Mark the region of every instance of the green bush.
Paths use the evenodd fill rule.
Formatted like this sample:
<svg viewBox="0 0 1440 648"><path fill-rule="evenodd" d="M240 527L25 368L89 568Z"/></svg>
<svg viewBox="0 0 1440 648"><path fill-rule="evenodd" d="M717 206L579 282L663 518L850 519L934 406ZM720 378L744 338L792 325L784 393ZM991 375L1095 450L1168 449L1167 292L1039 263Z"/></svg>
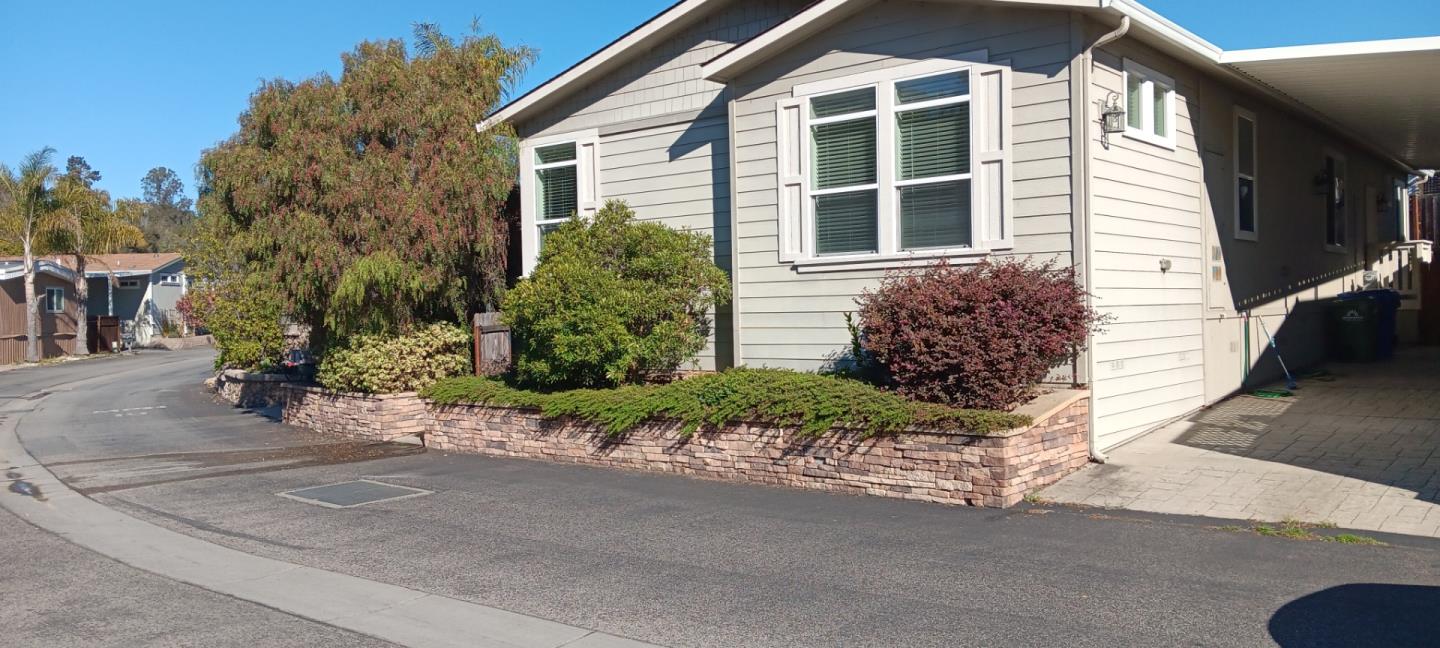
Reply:
<svg viewBox="0 0 1440 648"><path fill-rule="evenodd" d="M710 330L709 311L730 298L728 276L712 262L711 240L708 235L671 229L657 223L635 222L633 212L622 202L610 201L588 222L573 218L545 237L536 269L507 293L501 310L514 335L515 377L523 384L542 388L597 387L639 383L650 377L672 373L704 348Z"/></svg>
<svg viewBox="0 0 1440 648"><path fill-rule="evenodd" d="M977 434L995 433L1030 423L1030 417L997 411L960 409L937 404L914 401L854 380L782 370L739 368L711 374L704 374L662 385L627 386L613 389L584 389L546 393L519 389L495 379L469 376L441 380L421 391L422 395L442 405L467 403L538 408L545 416L574 418L600 425L612 436L621 435L647 420L659 418L679 420L686 434L718 427L732 421L746 421L796 429L803 436L819 436L836 426L858 430L865 436L897 432L910 427L963 430Z"/></svg>
<svg viewBox="0 0 1440 648"><path fill-rule="evenodd" d="M464 327L451 324L436 323L396 336L366 334L353 336L342 344L327 350L319 365L316 378L325 387L341 391L371 393L391 393L417 390L443 378L465 374L471 371L470 334Z"/></svg>
<svg viewBox="0 0 1440 648"><path fill-rule="evenodd" d="M193 310L191 317L213 336L218 353L215 363L215 369L235 368L250 371L268 371L277 366L285 351L285 344L282 320L283 307L279 296L261 282L251 279L243 279L223 286L196 286L187 293L187 302Z"/></svg>

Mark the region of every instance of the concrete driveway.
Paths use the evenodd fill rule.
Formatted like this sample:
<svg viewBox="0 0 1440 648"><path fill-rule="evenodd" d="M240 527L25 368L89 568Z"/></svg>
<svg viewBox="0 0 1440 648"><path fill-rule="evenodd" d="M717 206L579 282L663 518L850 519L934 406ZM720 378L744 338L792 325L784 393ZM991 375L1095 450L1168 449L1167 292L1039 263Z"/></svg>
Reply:
<svg viewBox="0 0 1440 648"><path fill-rule="evenodd" d="M1290 518L1357 529L1440 537L1440 348L1403 349L1392 362L1363 365L1332 365L1326 375L1303 380L1292 398L1266 399L1242 394L1111 451L1107 465L1094 465L1045 490L1041 496L1058 502L1178 514L1275 521Z"/></svg>

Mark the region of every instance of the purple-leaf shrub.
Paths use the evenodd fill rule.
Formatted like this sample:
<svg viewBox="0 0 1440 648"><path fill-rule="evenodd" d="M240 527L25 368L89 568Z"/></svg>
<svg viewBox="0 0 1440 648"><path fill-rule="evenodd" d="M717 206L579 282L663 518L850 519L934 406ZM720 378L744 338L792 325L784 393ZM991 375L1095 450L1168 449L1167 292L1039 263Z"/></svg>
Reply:
<svg viewBox="0 0 1440 648"><path fill-rule="evenodd" d="M1038 264L1028 261L984 261L970 266L952 266L942 262L919 271L889 273L876 290L865 290L858 299L861 346L885 371L894 389L913 398L963 407L1007 410L1029 399L1036 384L1083 345L1090 330L1099 322L1071 268L1057 268L1053 261Z"/></svg>

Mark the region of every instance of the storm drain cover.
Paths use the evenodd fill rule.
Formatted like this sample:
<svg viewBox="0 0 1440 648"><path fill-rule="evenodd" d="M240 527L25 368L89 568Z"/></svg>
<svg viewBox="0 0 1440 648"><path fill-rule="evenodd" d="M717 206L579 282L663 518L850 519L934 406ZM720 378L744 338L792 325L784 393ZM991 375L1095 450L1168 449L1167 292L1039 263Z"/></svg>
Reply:
<svg viewBox="0 0 1440 648"><path fill-rule="evenodd" d="M349 508L376 502L402 499L431 494L431 491L362 479L334 484L305 488L279 493L280 496L299 501L332 508Z"/></svg>

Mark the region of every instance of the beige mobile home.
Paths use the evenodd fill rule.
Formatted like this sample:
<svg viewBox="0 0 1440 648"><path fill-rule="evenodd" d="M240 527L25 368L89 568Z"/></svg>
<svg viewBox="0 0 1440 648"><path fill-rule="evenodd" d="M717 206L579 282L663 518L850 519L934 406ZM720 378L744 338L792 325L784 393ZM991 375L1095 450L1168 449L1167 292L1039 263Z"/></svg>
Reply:
<svg viewBox="0 0 1440 648"><path fill-rule="evenodd" d="M1094 339L1078 370L1095 391L1094 424L1097 453L1278 373L1263 331L1273 332L1294 365L1318 361L1325 349L1321 305L1338 292L1373 285L1396 287L1405 295L1401 329L1413 337L1419 302L1418 273L1431 245L1410 236L1403 190L1413 171L1440 163L1440 38L1226 52L1130 0L941 1L871 0L684 0L479 123L511 122L522 137L522 254L528 271L548 229L573 213L590 214L604 199L625 199L641 217L713 234L717 261L733 274L736 300L717 316L716 337L697 363L702 369L738 365L820 369L849 344L843 318L857 294L889 270L946 260L964 264L990 256L1029 255L1078 267L1097 308L1114 322Z"/></svg>

